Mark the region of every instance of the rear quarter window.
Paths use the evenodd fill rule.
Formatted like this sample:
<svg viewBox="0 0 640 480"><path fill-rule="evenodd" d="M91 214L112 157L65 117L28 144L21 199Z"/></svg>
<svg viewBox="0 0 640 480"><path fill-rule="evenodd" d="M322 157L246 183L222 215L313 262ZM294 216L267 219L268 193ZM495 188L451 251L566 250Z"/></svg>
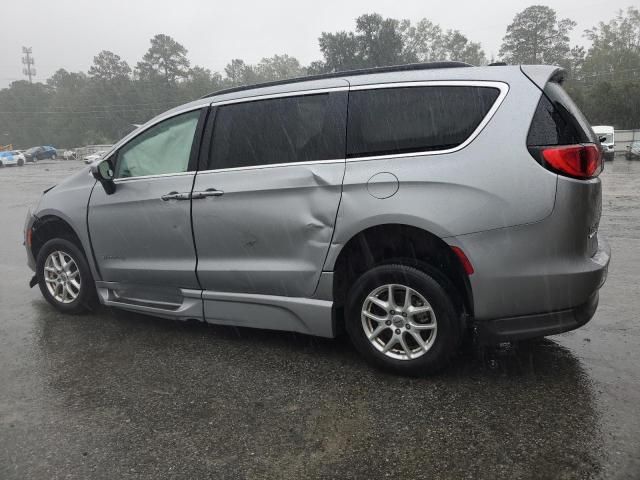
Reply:
<svg viewBox="0 0 640 480"><path fill-rule="evenodd" d="M347 134L347 156L351 157L384 155L443 150L457 147L467 140L484 119L499 96L500 90L493 87L465 86L411 86L413 87L383 88L352 91L349 95L349 114Z"/></svg>
<svg viewBox="0 0 640 480"><path fill-rule="evenodd" d="M540 99L529 130L527 141L527 145L532 146L559 145L568 145L586 143L597 143L597 139L589 123L570 97L564 90L560 84L553 82L548 82Z"/></svg>

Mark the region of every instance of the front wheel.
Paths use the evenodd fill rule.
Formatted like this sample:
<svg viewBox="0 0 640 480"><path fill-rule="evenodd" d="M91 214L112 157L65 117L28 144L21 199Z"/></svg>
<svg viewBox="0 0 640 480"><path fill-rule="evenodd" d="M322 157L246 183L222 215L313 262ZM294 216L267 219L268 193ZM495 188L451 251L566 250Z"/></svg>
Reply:
<svg viewBox="0 0 640 480"><path fill-rule="evenodd" d="M408 265L383 265L367 271L358 279L350 290L347 301L345 327L354 346L369 362L384 369L407 375L417 375L434 373L446 366L458 347L461 334L460 323L453 304L445 290L433 277L422 271Z"/></svg>
<svg viewBox="0 0 640 480"><path fill-rule="evenodd" d="M38 253L36 265L36 274L41 292L47 301L59 310L66 313L80 313L92 308L96 302L96 295L94 283L89 266L82 251L71 241L61 238L56 238L45 243Z"/></svg>
<svg viewBox="0 0 640 480"><path fill-rule="evenodd" d="M52 154L50 158L53 160L54 160L58 157L57 156L54 152L54 154Z"/></svg>
<svg viewBox="0 0 640 480"><path fill-rule="evenodd" d="M18 166L21 167L24 165L24 160L20 159L19 159L17 163Z"/></svg>

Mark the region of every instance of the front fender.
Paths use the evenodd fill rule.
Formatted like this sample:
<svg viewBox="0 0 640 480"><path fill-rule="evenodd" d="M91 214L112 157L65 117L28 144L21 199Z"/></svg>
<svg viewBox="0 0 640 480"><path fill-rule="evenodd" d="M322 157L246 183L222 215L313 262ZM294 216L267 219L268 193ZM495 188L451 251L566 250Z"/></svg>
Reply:
<svg viewBox="0 0 640 480"><path fill-rule="evenodd" d="M92 251L87 222L88 205L91 192L97 181L91 175L87 167L62 182L44 194L33 213L40 221L49 217L56 217L66 222L76 235L80 241L95 280L101 280Z"/></svg>

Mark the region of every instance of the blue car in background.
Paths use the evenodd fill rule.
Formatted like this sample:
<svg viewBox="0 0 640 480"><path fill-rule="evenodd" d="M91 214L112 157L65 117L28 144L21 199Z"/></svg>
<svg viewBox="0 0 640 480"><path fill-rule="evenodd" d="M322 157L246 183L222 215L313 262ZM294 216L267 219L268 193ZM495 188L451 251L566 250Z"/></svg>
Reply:
<svg viewBox="0 0 640 480"><path fill-rule="evenodd" d="M27 150L25 154L26 161L30 162L34 162L38 160L49 159L56 159L57 155L57 150L52 146L39 146L37 147L33 147Z"/></svg>

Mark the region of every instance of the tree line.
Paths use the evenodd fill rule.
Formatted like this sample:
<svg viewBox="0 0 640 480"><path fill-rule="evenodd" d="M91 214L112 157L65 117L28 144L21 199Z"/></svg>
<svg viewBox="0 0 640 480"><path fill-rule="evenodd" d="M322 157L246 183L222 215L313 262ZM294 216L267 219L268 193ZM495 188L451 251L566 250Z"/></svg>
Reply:
<svg viewBox="0 0 640 480"><path fill-rule="evenodd" d="M264 58L256 64L245 63L242 59L232 59L221 74L190 63L187 48L168 35L158 34L151 39L148 51L133 68L114 52L106 51L98 52L87 72L70 72L61 68L42 84L16 81L0 92L0 144L11 143L22 148L42 144L70 147L87 144L112 143L141 123L169 108L224 88L303 76L362 68L422 62L455 60L477 65L485 65L499 60L511 64L555 64L567 69L569 76L566 87L592 124L609 124L619 128L640 128L640 11L633 7L583 32L590 44L588 48L571 45L569 35L577 24L569 18L558 18L552 7L534 5L518 13L507 28L497 59L487 57L480 44L469 39L458 30L447 30L425 18L415 22L384 17L378 14L366 14L356 18L354 31L323 32L318 39L322 59L304 66L295 58L286 54Z"/></svg>

